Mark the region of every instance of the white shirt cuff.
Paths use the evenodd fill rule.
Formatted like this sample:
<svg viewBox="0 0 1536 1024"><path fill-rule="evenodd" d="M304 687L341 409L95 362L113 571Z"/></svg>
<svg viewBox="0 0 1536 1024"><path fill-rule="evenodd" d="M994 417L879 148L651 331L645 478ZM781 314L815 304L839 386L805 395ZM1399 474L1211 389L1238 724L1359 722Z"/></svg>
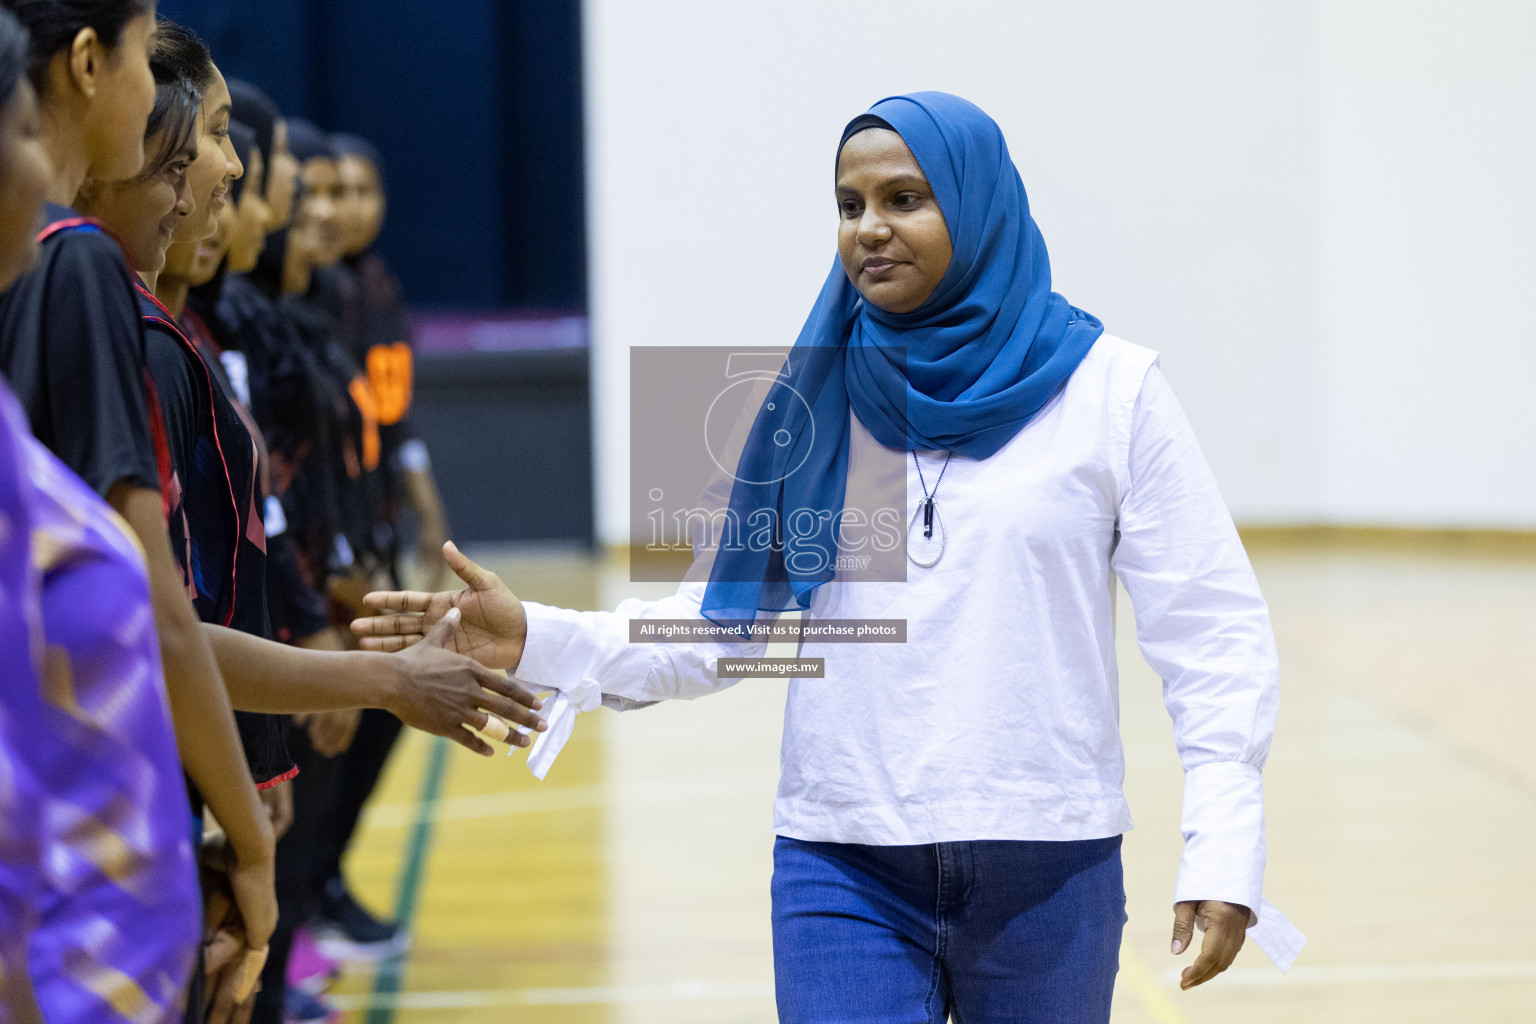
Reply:
<svg viewBox="0 0 1536 1024"><path fill-rule="evenodd" d="M542 781L573 732L575 719L578 713L595 710L599 705L601 695L596 680L586 678L569 691L558 689L546 703L545 717L548 725L547 731L539 733L528 755L527 764L529 769L536 778Z"/></svg>
<svg viewBox="0 0 1536 1024"><path fill-rule="evenodd" d="M511 673L512 679L530 686L556 686L567 674L559 670L559 653L564 644L561 640L561 609L531 601L522 601L526 622L526 632L523 649L519 662Z"/></svg>
<svg viewBox="0 0 1536 1024"><path fill-rule="evenodd" d="M1176 882L1174 902L1216 900L1250 908L1248 935L1284 973L1308 940L1262 893L1266 851L1261 770L1255 766L1238 760L1202 764L1186 772L1181 829L1186 843Z"/></svg>
<svg viewBox="0 0 1536 1024"><path fill-rule="evenodd" d="M1249 907L1253 924L1260 905L1266 854L1261 771L1247 762L1225 761L1204 764L1186 771L1181 828L1186 844L1178 872L1174 901L1218 900Z"/></svg>
<svg viewBox="0 0 1536 1024"><path fill-rule="evenodd" d="M629 644L626 621L613 613L580 611L524 601L523 606L527 622L527 633L521 658L512 675L515 680L531 687L571 691L585 679L645 679L650 669L648 645Z"/></svg>

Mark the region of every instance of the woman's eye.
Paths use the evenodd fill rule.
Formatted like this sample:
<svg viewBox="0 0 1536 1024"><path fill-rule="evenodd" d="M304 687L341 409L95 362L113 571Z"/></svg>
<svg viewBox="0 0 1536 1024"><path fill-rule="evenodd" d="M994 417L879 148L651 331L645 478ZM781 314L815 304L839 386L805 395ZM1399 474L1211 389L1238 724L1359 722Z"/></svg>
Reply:
<svg viewBox="0 0 1536 1024"><path fill-rule="evenodd" d="M850 200L844 200L839 205L840 211L844 217L853 217L858 215L860 211L860 206L856 201Z"/></svg>
<svg viewBox="0 0 1536 1024"><path fill-rule="evenodd" d="M908 209L920 203L921 197L913 193L902 193L895 196L894 205L902 209Z"/></svg>

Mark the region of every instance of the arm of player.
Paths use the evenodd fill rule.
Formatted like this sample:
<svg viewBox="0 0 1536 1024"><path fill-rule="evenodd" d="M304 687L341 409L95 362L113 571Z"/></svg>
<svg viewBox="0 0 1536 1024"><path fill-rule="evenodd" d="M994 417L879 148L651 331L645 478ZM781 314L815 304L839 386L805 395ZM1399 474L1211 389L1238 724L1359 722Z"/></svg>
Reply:
<svg viewBox="0 0 1536 1024"><path fill-rule="evenodd" d="M243 710L271 713L297 713L352 708L382 708L414 728L454 740L478 753L490 755L493 749L462 728L483 729L488 713L538 731L546 727L536 711L543 706L530 690L476 661L453 651L459 616L439 616L423 642L396 656L370 651L326 651L292 647L216 626L205 625L235 705ZM517 735L508 742L527 746L528 737Z"/></svg>
<svg viewBox="0 0 1536 1024"><path fill-rule="evenodd" d="M173 559L158 491L119 483L108 493L108 501L134 530L144 550L173 726L182 763L230 840L237 862L229 874L252 948L264 947L276 925L277 909L274 886L275 842L269 818L254 789L220 672L183 586L182 575Z"/></svg>

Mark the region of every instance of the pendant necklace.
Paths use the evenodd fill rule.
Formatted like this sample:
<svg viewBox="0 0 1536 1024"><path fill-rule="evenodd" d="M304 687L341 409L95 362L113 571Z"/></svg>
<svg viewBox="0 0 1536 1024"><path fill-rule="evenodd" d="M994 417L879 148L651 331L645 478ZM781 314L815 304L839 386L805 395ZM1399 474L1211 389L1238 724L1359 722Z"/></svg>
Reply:
<svg viewBox="0 0 1536 1024"><path fill-rule="evenodd" d="M935 503L936 494L953 453L949 452L932 492L928 491L922 472L921 465L914 450L912 454L919 476L920 483L924 493L924 499L915 512L909 527L908 534L907 557L917 566L927 568L934 566L941 560L947 545L947 532ZM940 533L939 550L930 561L922 561L912 554L912 535L920 515L923 521L923 539L932 540L935 519L937 519Z"/></svg>

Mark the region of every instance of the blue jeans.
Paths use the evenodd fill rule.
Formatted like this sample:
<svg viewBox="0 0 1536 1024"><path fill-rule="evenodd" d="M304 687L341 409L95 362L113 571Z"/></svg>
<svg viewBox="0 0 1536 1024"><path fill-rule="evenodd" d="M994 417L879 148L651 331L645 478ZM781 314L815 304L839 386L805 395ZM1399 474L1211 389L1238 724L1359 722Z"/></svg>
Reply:
<svg viewBox="0 0 1536 1024"><path fill-rule="evenodd" d="M888 847L804 841L780 836L775 843L772 906L776 992L780 1024L943 1024L952 1015L956 1024L1104 1024L1108 1021L1125 911L1120 836L1086 841L976 841Z"/></svg>

